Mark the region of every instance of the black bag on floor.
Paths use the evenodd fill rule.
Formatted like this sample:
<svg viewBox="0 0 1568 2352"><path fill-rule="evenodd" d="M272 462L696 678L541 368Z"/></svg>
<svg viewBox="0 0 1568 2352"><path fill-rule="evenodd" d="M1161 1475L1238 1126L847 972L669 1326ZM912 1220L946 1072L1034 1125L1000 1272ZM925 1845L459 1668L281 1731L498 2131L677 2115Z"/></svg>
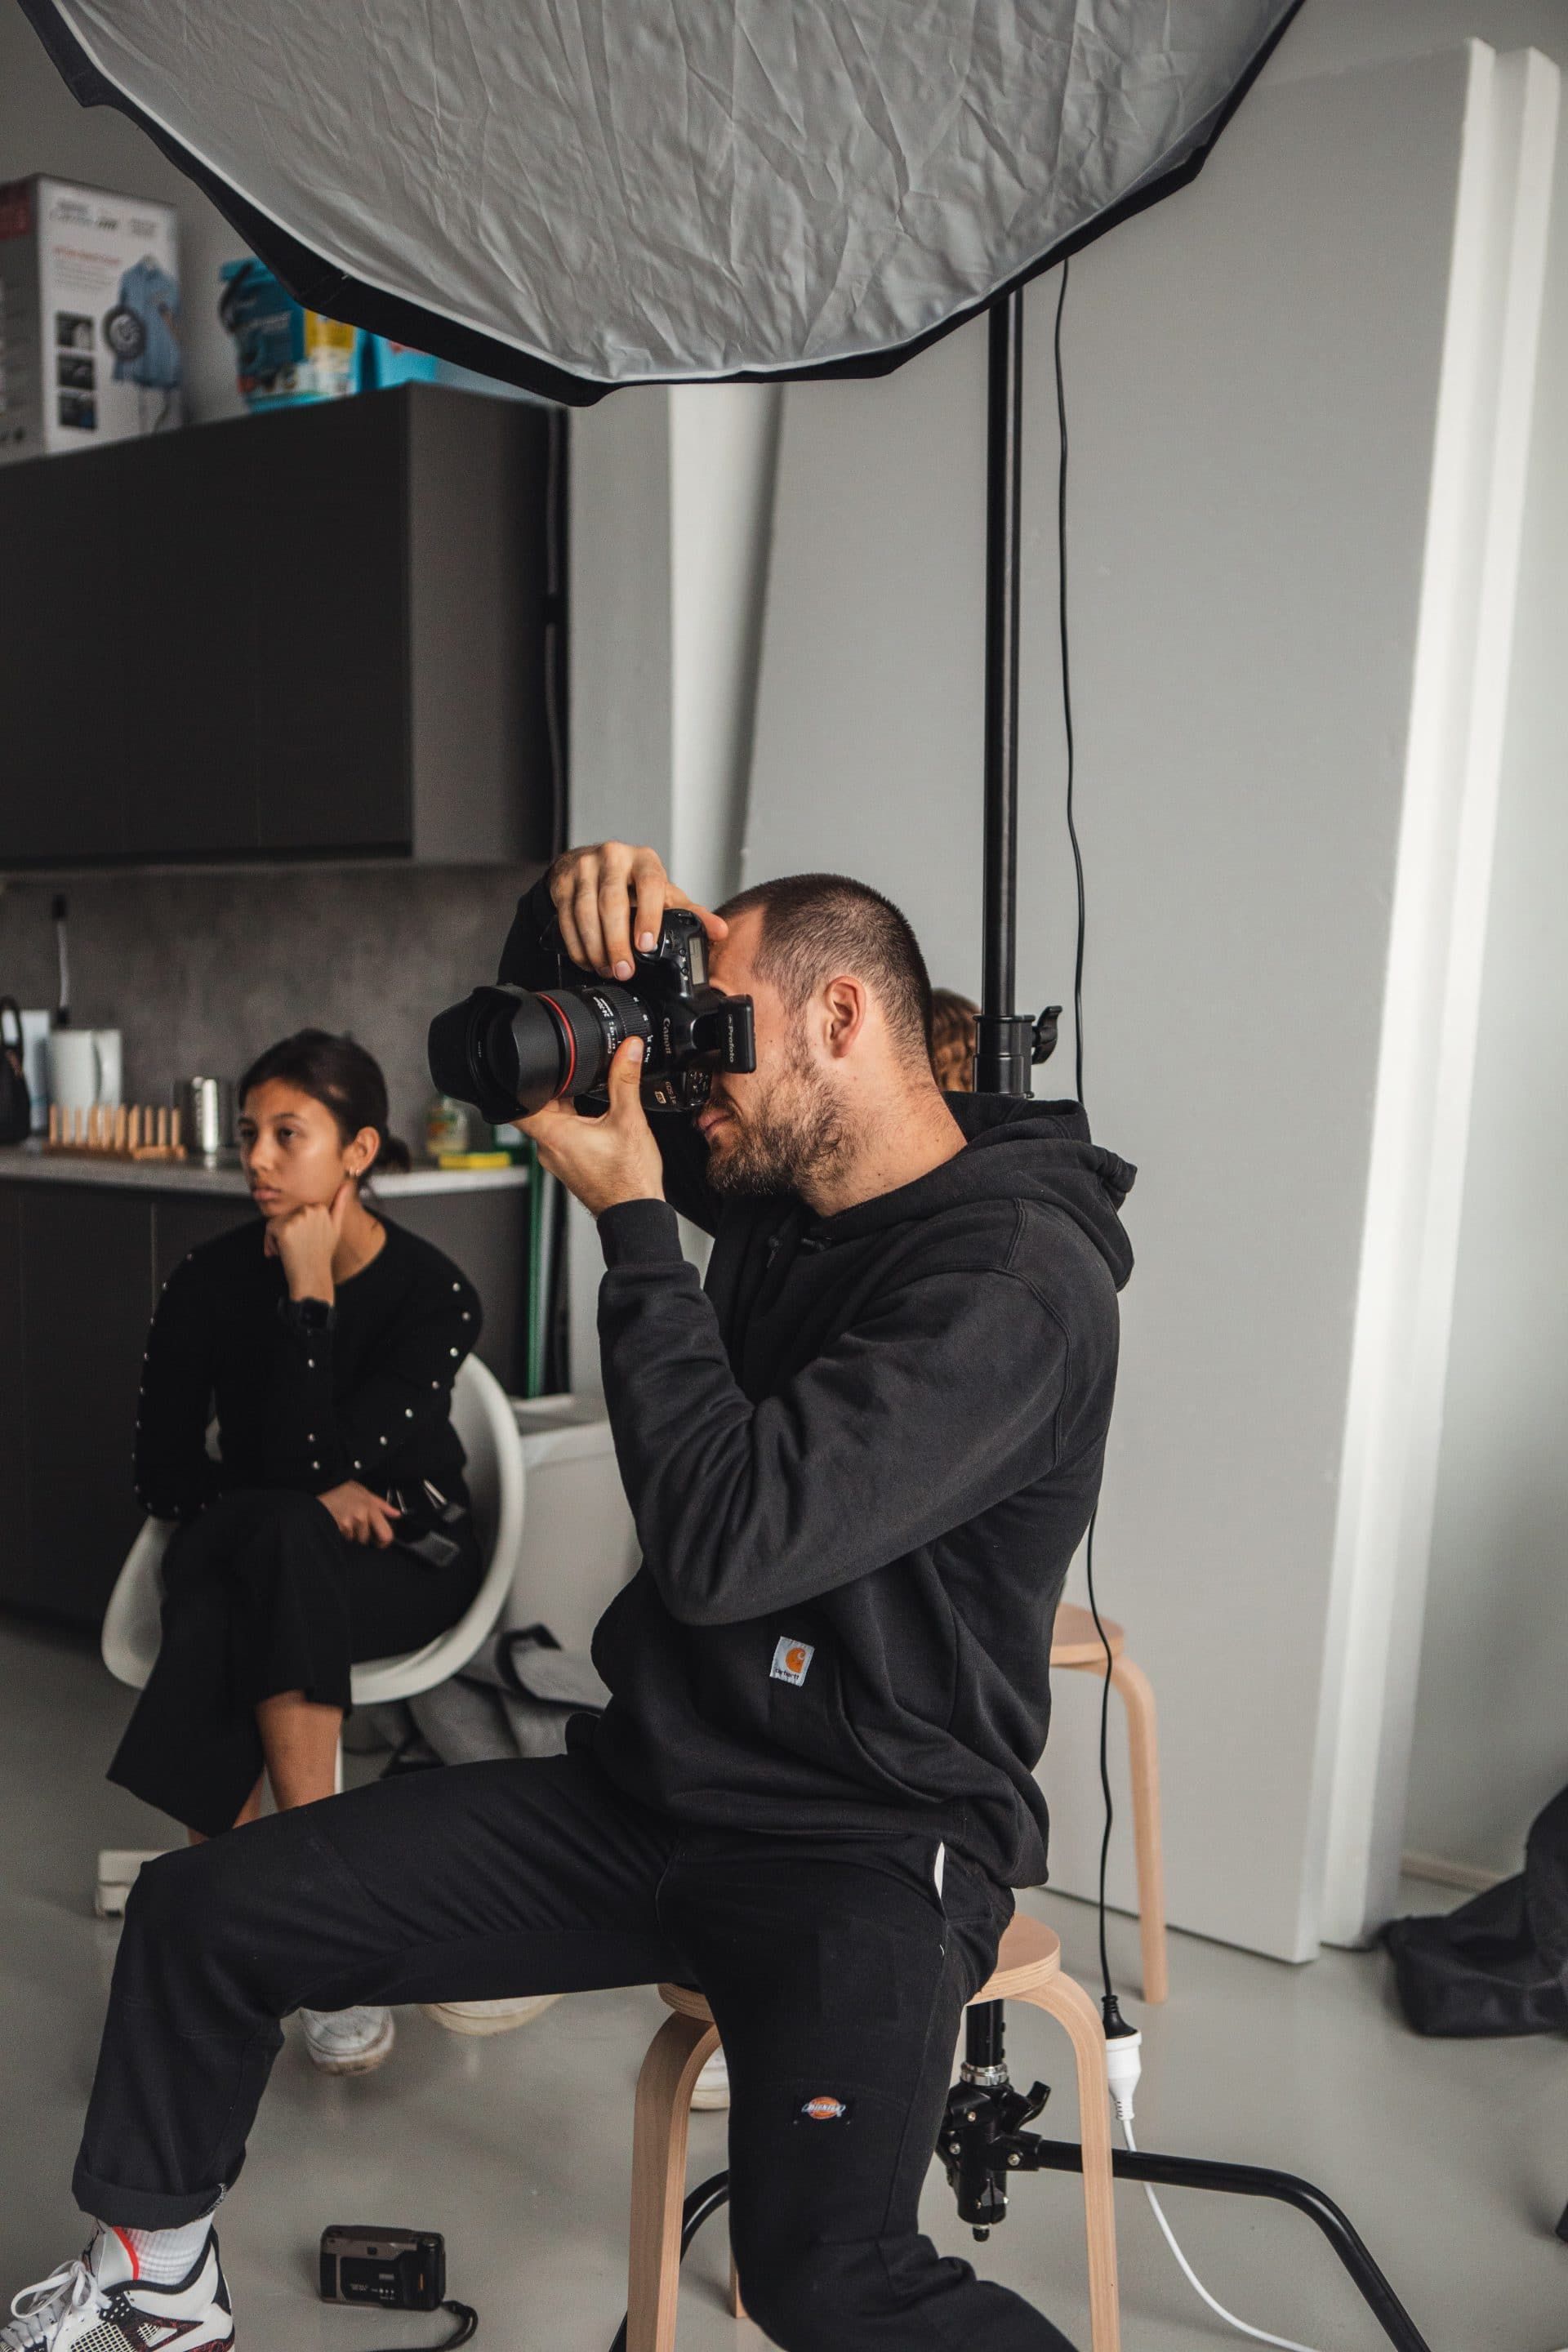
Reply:
<svg viewBox="0 0 1568 2352"><path fill-rule="evenodd" d="M1445 1916L1410 1917L1391 1922L1382 1933L1393 1958L1399 1998L1409 2025L1425 2035L1456 2037L1495 2037L1568 2031L1568 1794L1565 1788L1541 1812L1529 1831L1524 1871Z"/></svg>

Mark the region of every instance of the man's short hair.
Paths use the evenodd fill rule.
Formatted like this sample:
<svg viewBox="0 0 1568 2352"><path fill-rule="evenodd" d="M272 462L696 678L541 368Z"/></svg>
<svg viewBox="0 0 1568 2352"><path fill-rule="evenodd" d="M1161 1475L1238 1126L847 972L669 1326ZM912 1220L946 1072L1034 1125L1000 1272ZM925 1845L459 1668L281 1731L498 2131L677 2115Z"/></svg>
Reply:
<svg viewBox="0 0 1568 2352"><path fill-rule="evenodd" d="M793 1010L803 1007L816 990L837 972L849 973L867 982L879 1000L896 1045L913 1059L929 1061L931 1037L931 988L924 960L910 921L889 899L868 886L847 877L818 873L783 877L752 886L729 899L718 911L730 922L754 908L762 912L762 937L755 965Z"/></svg>

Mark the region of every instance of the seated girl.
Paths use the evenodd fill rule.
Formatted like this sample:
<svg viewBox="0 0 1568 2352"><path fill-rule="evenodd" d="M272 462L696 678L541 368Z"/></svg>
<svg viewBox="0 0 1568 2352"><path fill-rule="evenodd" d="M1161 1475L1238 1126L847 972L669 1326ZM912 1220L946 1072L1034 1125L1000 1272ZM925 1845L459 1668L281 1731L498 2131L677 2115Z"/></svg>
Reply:
<svg viewBox="0 0 1568 2352"><path fill-rule="evenodd" d="M464 1484L465 1454L449 1418L453 1381L480 1328L478 1293L439 1251L374 1213L363 1194L373 1168L407 1156L388 1136L386 1086L374 1058L350 1039L307 1028L263 1053L237 1088L241 1158L260 1216L191 1252L163 1287L144 1360L136 1441L137 1496L149 1514L180 1523L166 1551L161 1654L109 1772L111 1779L205 1837L255 1817L264 1772L280 1810L331 1795L353 1663L418 1649L458 1620L476 1593L483 1570ZM327 2072L365 2072L386 2057L394 2034L389 2011L302 2011L310 2055ZM219 1455L209 1454L205 1432L216 1413Z"/></svg>

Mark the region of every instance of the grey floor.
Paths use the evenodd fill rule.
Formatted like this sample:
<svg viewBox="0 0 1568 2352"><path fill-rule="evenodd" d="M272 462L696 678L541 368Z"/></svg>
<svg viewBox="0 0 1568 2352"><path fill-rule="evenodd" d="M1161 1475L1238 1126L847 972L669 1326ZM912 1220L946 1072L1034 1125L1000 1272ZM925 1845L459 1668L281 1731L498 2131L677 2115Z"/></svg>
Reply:
<svg viewBox="0 0 1568 2352"><path fill-rule="evenodd" d="M1568 2192L1568 2060L1560 2042L1425 2044L1393 2015L1382 1959L1333 1953L1299 1970L1183 1937L1173 1947L1173 1995L1163 2012L1126 2004L1147 2037L1139 2117L1143 2145L1273 2164L1316 2179L1346 2206L1436 2352L1552 2352L1568 2343L1568 2251L1550 2232ZM389 2066L361 2082L325 2082L289 2041L222 2229L242 2341L277 2352L353 2352L433 2339L430 2320L377 2318L315 2303L311 2254L329 2221L407 2221L447 2232L452 2289L481 2308L481 2342L513 2352L605 2352L622 2311L632 2091L642 2051L663 2013L651 1991L576 1997L506 2039L464 2044L408 2013ZM91 1916L91 1880L99 1846L163 1843L165 1825L100 1779L127 1705L93 1657L47 1635L0 1628L0 1854L6 1885L0 1969L0 2276L6 2294L78 2248L83 2234L67 2185L117 1933ZM1199 2274L1242 2317L1328 2352L1359 2352L1384 2342L1310 2225L1281 2209L1184 2193L1167 2207ZM1075 2183L1051 2175L1019 2184L1012 2217L985 2248L967 2245L938 2175L925 2217L936 2240L1028 2295L1081 2345L1089 2338ZM1181 2280L1136 2188L1118 2192L1127 2352L1180 2352L1230 2340ZM720 2298L726 2240L716 2218L689 2257L679 2337L682 2352L749 2352L762 2336L725 2315ZM1013 2011L1009 2044L1016 2078L1053 2081L1050 2128L1070 2137L1074 2105L1064 2042L1037 2012ZM1094 1919L1087 1906L1038 1897L1080 1979L1094 1981ZM723 2118L694 2119L692 2179L723 2163ZM1112 1967L1136 1988L1136 1931L1112 1921ZM1417 1908L1442 1905L1437 1890L1411 1889Z"/></svg>

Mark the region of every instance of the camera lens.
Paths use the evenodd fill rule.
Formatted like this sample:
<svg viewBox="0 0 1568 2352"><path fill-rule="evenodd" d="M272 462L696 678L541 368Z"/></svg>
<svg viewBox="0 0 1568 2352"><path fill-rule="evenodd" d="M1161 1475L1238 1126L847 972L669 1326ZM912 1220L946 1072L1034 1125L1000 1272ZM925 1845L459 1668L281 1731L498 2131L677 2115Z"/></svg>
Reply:
<svg viewBox="0 0 1568 2352"><path fill-rule="evenodd" d="M536 1111L552 1100L588 1092L602 1077L606 1060L604 1028L576 991L563 989L526 994L519 1002L509 1026L516 1101L526 1113ZM497 1049L503 1056L507 1049L497 1041Z"/></svg>
<svg viewBox="0 0 1568 2352"><path fill-rule="evenodd" d="M611 1055L625 1034L651 1035L650 1024L634 999L616 987L588 992L564 986L537 992L500 987L476 989L465 1002L437 1015L428 1033L428 1060L432 1077L441 1093L474 1104L493 1125L537 1111L554 1099L584 1097L603 1086Z"/></svg>

